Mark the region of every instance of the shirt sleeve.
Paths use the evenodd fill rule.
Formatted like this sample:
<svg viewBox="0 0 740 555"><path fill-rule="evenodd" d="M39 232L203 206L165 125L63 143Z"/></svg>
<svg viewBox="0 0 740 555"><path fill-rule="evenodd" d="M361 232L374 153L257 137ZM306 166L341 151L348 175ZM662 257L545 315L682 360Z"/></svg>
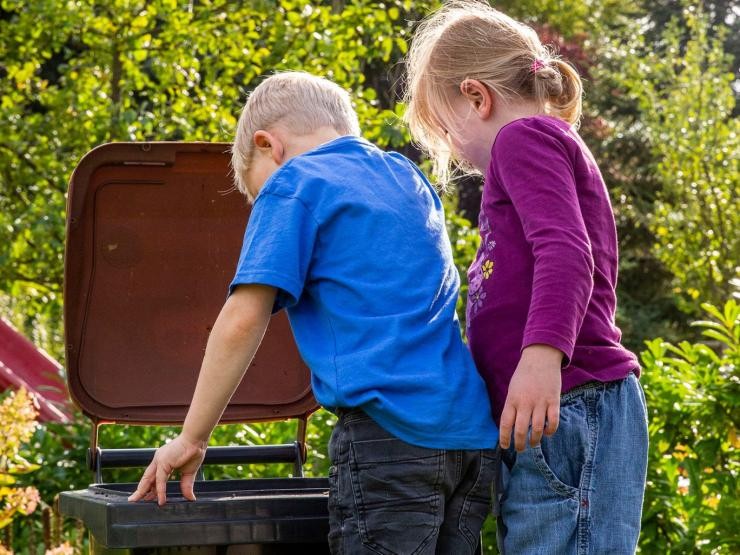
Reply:
<svg viewBox="0 0 740 555"><path fill-rule="evenodd" d="M545 344L558 349L565 354L564 367L572 360L573 351L593 289L594 264L590 242L579 204L573 165L564 140L552 131L526 125L519 125L502 130L493 151L492 163L499 181L511 200L534 258L534 271L530 304L521 348L536 344Z"/></svg>
<svg viewBox="0 0 740 555"><path fill-rule="evenodd" d="M248 223L235 275L229 287L230 295L238 285L259 284L275 287L278 291L273 312L295 305L303 292L311 261L317 233L318 225L313 215L300 199L269 193L262 193L255 202Z"/></svg>

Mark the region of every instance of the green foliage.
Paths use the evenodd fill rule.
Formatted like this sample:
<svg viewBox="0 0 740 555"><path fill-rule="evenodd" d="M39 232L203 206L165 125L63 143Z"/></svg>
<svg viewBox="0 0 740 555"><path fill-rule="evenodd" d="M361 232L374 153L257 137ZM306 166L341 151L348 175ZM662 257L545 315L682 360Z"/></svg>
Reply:
<svg viewBox="0 0 740 555"><path fill-rule="evenodd" d="M641 548L646 553L736 553L740 548L736 529L740 516L740 499L737 478L739 468L737 431L740 426L740 306L732 299L720 310L709 304L701 305L710 319L694 323L706 339L699 343L682 342L676 345L657 339L647 342L647 350L641 354L644 368L642 380L649 410L650 451Z"/></svg>
<svg viewBox="0 0 740 555"><path fill-rule="evenodd" d="M685 315L677 309L672 288L672 276L653 252L655 237L650 227L649 216L663 183L656 173L658 156L645 146L646 141L642 114L636 100L629 95L625 83L624 60L629 53L632 36L645 34L652 24L653 5L634 3L627 17L594 20L592 30L583 41L583 47L588 54L587 62L582 69L585 89L584 116L580 131L599 164L611 197L619 238L619 268L617 322L623 333L623 343L633 351L638 351L647 339L660 336L670 339L686 336Z"/></svg>
<svg viewBox="0 0 740 555"><path fill-rule="evenodd" d="M683 25L675 18L663 33L661 47L657 51L638 34L623 62L623 83L638 102L645 136L658 159L656 170L662 186L648 223L655 236L654 252L673 276L675 291L687 309L692 309L700 295L718 303L730 293L730 280L738 275L737 254L740 250L740 199L736 192L740 155L740 122L732 116L735 100L732 88L733 75L729 72L730 58L723 50L724 30L719 29L715 37L711 37L706 15L690 4L685 11Z"/></svg>
<svg viewBox="0 0 740 555"><path fill-rule="evenodd" d="M414 15L410 1L304 4L289 0L179 2L175 0L47 1L3 0L0 4L0 53L0 124L4 132L0 144L0 306L11 313L13 322L38 344L58 358L62 358L61 301L66 183L77 161L94 146L115 140L185 140L230 141L237 117L247 94L264 76L277 70L302 69L326 76L352 91L365 136L381 145L399 147L408 142L393 95L395 83L386 68L403 56ZM425 10L432 3L416 2L413 9Z"/></svg>
<svg viewBox="0 0 740 555"><path fill-rule="evenodd" d="M25 445L24 456L38 468L28 479L38 491L41 507L46 508L53 507L55 498L59 492L87 487L93 481L92 475L85 465L87 447L89 446L91 425L82 414L76 413L72 424L64 424L49 422L39 424L29 442ZM38 545L40 539L44 537L44 524L41 511L37 511L14 525L13 534L15 553L28 553L29 546ZM58 543L67 541L81 550L87 539L77 523L68 518L59 523L58 537L52 533L52 539L58 539Z"/></svg>
<svg viewBox="0 0 740 555"><path fill-rule="evenodd" d="M684 310L695 310L699 297L717 303L728 297L728 281L737 274L738 230L738 132L728 59L721 45L738 42L686 1L682 18L680 1L574 0L495 0L495 6L531 24L579 66L586 79L586 114L581 131L600 163L614 202L620 239L620 321L628 346L641 346L643 338L661 336L673 342L649 341L643 378L651 412L650 472L641 545L645 553L739 551L732 524L737 521L737 383L737 308L716 312L701 327L708 343L675 342L691 336L674 304L677 295ZM182 2L177 0L46 1L0 0L0 301L0 309L37 344L61 360L63 353L61 292L67 179L79 158L97 144L114 140L188 140L229 141L246 93L273 70L302 69L330 77L352 91L365 136L379 144L414 155L399 119L403 108L396 103L402 58L414 22L441 3L437 0L325 1L314 3L280 0ZM84 464L91 426L78 414L73 425L43 424L20 455L39 469L18 479L18 485L31 480L47 505L59 491L86 487L93 479ZM211 444L289 443L295 436L295 423L218 426ZM454 258L466 294L466 271L478 245L477 231L460 215L455 198L445 198ZM103 448L157 446L176 433L175 428L104 426L99 436ZM335 417L321 410L309 420L307 475L327 475L326 445ZM253 465L205 469L208 478L287 476L290 465ZM728 21L729 2L703 2L715 23ZM16 529L16 545L23 546L32 522L40 537L41 523L35 514ZM140 470L109 470L105 480L135 481ZM485 531L486 552L495 552L491 519Z"/></svg>
<svg viewBox="0 0 740 555"><path fill-rule="evenodd" d="M593 34L594 26L614 25L640 12L638 6L634 1L620 0L529 0L525 1L509 0L494 0L490 4L511 16L532 26L537 27L546 24L558 30L558 32L568 39L588 34L594 38L598 35Z"/></svg>
<svg viewBox="0 0 740 555"><path fill-rule="evenodd" d="M39 500L38 490L30 486L24 487L20 478L38 469L38 466L31 463L22 456L22 449L34 433L37 413L33 400L24 388L7 394L0 404L0 431L4 440L0 445L0 529L10 525L17 516L26 516L34 512Z"/></svg>

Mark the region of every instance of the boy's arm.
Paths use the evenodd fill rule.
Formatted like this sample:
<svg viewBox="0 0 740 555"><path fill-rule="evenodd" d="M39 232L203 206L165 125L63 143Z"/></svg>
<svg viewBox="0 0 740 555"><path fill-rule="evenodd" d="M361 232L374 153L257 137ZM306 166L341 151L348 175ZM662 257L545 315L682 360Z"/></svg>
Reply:
<svg viewBox="0 0 740 555"><path fill-rule="evenodd" d="M180 435L174 440L158 449L152 462L143 475L135 492L129 497L130 501L157 499L160 506L166 502L166 481L175 468L181 470L181 491L186 498L194 500L193 487L196 472L202 462L210 435L220 419L231 397L238 386L262 339L269 321L276 294L276 288L258 285L239 286L225 303L210 334L193 398Z"/></svg>
<svg viewBox="0 0 740 555"><path fill-rule="evenodd" d="M272 287L257 285L239 286L225 303L214 325L207 344L203 362L192 401L181 434L191 442L207 442L229 401L242 379L263 337L269 321L277 290Z"/></svg>

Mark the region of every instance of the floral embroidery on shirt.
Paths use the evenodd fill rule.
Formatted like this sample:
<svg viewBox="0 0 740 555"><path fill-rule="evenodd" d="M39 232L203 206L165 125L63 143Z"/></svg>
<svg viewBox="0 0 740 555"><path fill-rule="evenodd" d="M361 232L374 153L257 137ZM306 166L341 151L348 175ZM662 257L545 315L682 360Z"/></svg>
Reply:
<svg viewBox="0 0 740 555"><path fill-rule="evenodd" d="M469 283L469 291L475 291L481 288L482 284L482 275L480 271L476 271L478 268L472 268L468 275Z"/></svg>
<svg viewBox="0 0 740 555"><path fill-rule="evenodd" d="M496 242L493 236L492 230L487 216L482 212L479 217L479 234L481 238L481 247L486 251L492 251L496 246Z"/></svg>
<svg viewBox="0 0 740 555"><path fill-rule="evenodd" d="M480 257L479 255L468 270L468 290L466 308L466 331L469 329L470 321L482 305L483 298L481 294L483 278L480 268Z"/></svg>
<svg viewBox="0 0 740 555"><path fill-rule="evenodd" d="M481 268L482 272L484 278L487 279L492 275L494 267L494 264L492 260L486 260L483 264Z"/></svg>
<svg viewBox="0 0 740 555"><path fill-rule="evenodd" d="M493 259L493 250L496 245L488 218L482 211L479 217L479 232L481 239L481 245L479 249L475 260L468 270L468 294L466 328L469 328L470 321L484 307L487 295L483 287L484 281L490 278L494 271L495 263Z"/></svg>
<svg viewBox="0 0 740 555"><path fill-rule="evenodd" d="M471 304L474 315L483 306L487 293L480 288L469 295L469 301Z"/></svg>

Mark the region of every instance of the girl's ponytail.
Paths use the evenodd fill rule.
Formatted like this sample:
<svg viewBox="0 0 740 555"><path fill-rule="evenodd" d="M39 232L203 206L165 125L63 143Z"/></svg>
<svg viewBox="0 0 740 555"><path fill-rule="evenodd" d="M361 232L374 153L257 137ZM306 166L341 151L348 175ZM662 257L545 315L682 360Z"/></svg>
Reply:
<svg viewBox="0 0 740 555"><path fill-rule="evenodd" d="M533 61L533 93L539 104L546 107L548 112L572 124L576 124L580 118L582 109L582 95L583 89L581 80L575 68L567 62L557 58L553 58L545 62Z"/></svg>

